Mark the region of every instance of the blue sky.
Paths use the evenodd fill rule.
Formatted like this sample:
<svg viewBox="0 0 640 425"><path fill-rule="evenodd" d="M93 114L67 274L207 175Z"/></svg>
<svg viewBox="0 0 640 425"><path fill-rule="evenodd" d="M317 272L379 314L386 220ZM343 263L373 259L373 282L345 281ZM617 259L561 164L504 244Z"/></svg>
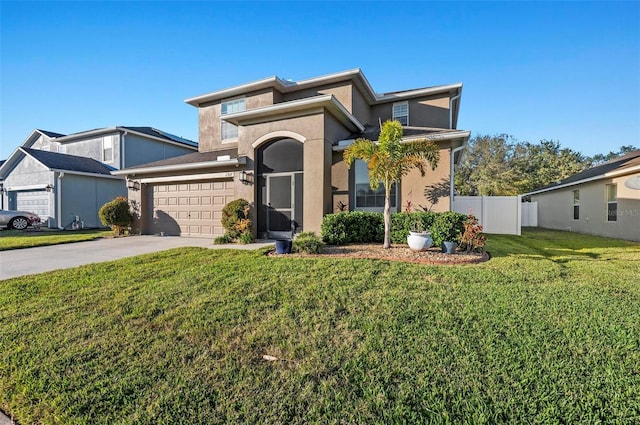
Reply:
<svg viewBox="0 0 640 425"><path fill-rule="evenodd" d="M558 140L562 145L589 155L615 150L622 145L640 146L640 2L357 2L339 3L287 2L14 2L0 1L0 158L4 159L36 128L67 133L118 125L148 125L197 141L197 109L184 103L183 99L273 75L298 80L360 67L376 91L381 92L460 82L464 82L459 128L478 134L509 133L521 141Z"/></svg>

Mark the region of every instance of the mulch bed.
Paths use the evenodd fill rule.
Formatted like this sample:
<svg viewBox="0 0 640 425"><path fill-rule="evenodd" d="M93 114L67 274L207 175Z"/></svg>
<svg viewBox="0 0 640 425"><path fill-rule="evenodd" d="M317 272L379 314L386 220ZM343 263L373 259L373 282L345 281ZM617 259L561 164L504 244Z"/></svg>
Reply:
<svg viewBox="0 0 640 425"><path fill-rule="evenodd" d="M440 248L433 247L426 251L420 252L415 252L410 250L407 245L394 245L389 249L384 249L381 244L350 244L352 245L336 246L326 245L322 247L322 254L293 254L279 255L272 251L268 254L271 256L280 257L323 258L329 257L334 258L351 258L374 259L407 262L423 264L447 264L451 265L480 263L489 260L489 256L486 252L480 253L466 253L458 252L454 254L446 254L441 252Z"/></svg>

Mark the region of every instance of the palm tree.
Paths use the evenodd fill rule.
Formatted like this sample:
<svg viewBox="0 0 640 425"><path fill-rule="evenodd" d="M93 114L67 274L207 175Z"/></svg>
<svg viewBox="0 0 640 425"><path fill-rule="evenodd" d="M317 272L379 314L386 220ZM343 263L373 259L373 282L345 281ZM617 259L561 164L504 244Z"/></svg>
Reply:
<svg viewBox="0 0 640 425"><path fill-rule="evenodd" d="M423 139L402 143L403 132L402 125L397 121L386 121L382 126L378 143L362 138L358 139L344 151L343 157L349 169L356 159L360 159L366 162L368 166L368 172L371 188L375 190L382 183L385 189L384 222L384 248L390 248L390 196L392 185L414 168L419 169L423 177L425 173L425 167L428 163L433 170L437 166L439 159L439 147L433 142Z"/></svg>

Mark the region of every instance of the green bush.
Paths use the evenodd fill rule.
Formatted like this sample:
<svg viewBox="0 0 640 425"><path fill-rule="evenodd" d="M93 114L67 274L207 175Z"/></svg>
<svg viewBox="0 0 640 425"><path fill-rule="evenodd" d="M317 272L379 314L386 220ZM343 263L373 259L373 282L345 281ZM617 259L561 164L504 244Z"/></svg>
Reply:
<svg viewBox="0 0 640 425"><path fill-rule="evenodd" d="M99 218L103 225L111 227L118 236L124 234L125 229L131 225L133 218L127 198L120 196L102 206L99 211Z"/></svg>
<svg viewBox="0 0 640 425"><path fill-rule="evenodd" d="M321 227L322 234L322 238L326 243L334 245L341 245L351 243L359 243L382 242L384 234L384 222L383 215L380 213L354 211L350 212L341 212L324 216Z"/></svg>
<svg viewBox="0 0 640 425"><path fill-rule="evenodd" d="M295 237L292 244L292 251L298 253L317 254L321 253L322 240L313 232L302 232Z"/></svg>
<svg viewBox="0 0 640 425"><path fill-rule="evenodd" d="M254 242L254 238L252 233L250 232L245 232L241 234L238 239L240 243L245 244L249 244Z"/></svg>
<svg viewBox="0 0 640 425"><path fill-rule="evenodd" d="M225 205L222 211L221 223L225 230L227 235L233 240L237 239L242 233L252 233L252 229L249 210L251 206L247 200L241 198L232 201Z"/></svg>
<svg viewBox="0 0 640 425"><path fill-rule="evenodd" d="M223 236L216 237L213 242L213 244L218 245L231 243L233 240L229 235L225 233Z"/></svg>
<svg viewBox="0 0 640 425"><path fill-rule="evenodd" d="M461 236L464 230L464 222L467 218L467 216L463 214L455 212L443 212L441 213L437 213L435 218L431 227L431 236L435 246L440 246L443 241L452 241L459 242Z"/></svg>
<svg viewBox="0 0 640 425"><path fill-rule="evenodd" d="M416 211L418 212L405 213L407 212L393 213L391 216L391 229L390 234L391 242L397 244L406 244L408 235L411 230L431 231L430 230L436 217L439 213L423 211Z"/></svg>

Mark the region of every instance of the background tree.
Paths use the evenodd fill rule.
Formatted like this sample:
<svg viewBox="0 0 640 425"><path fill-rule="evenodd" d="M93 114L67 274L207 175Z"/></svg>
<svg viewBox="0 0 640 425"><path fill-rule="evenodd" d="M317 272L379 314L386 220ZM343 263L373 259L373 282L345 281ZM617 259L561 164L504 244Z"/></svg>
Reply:
<svg viewBox="0 0 640 425"><path fill-rule="evenodd" d="M592 165L597 165L608 161L624 155L633 151L638 150L638 148L632 145L624 145L616 152L611 151L607 154L597 154L592 157L591 158Z"/></svg>
<svg viewBox="0 0 640 425"><path fill-rule="evenodd" d="M344 151L343 156L348 169L357 158L366 162L368 166L368 172L371 189L376 190L381 183L385 189L384 224L384 248L390 248L390 196L392 185L416 167L425 176L425 166L430 165L433 171L439 162L439 147L433 142L422 139L405 143L401 142L403 134L402 125L397 121L386 121L383 125L380 133L379 140L377 144L367 139L358 139Z"/></svg>

